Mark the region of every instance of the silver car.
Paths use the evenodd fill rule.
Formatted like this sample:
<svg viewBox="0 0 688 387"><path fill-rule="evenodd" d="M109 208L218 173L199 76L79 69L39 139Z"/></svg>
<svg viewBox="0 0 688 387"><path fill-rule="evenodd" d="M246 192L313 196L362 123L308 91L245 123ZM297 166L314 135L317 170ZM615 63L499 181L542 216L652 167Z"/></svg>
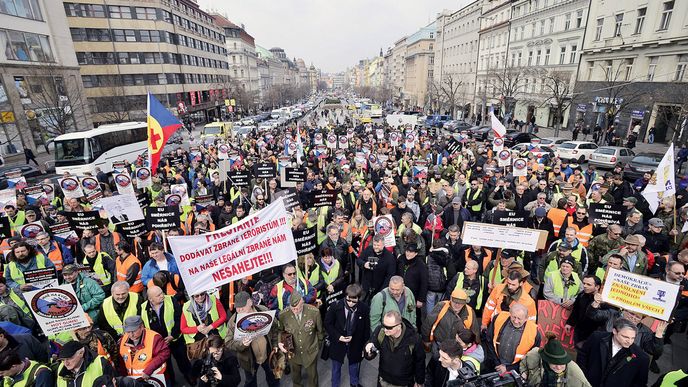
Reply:
<svg viewBox="0 0 688 387"><path fill-rule="evenodd" d="M630 149L624 147L604 146L595 150L589 158L589 164L602 168L608 168L612 169L619 164L627 164L635 156L634 152Z"/></svg>

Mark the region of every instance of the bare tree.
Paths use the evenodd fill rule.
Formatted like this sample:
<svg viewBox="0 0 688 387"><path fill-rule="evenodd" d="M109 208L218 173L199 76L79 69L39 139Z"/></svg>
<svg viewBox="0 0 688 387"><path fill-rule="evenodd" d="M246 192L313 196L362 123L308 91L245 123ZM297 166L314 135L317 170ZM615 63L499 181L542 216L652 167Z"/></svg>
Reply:
<svg viewBox="0 0 688 387"><path fill-rule="evenodd" d="M454 118L457 107L463 111L463 106L462 102L465 98L463 91L464 83L457 74L448 73L443 74L442 78L438 85L440 102L442 107L449 110L452 117Z"/></svg>
<svg viewBox="0 0 688 387"><path fill-rule="evenodd" d="M571 72L553 71L544 75L543 79L543 90L546 97L541 106L549 105L554 110L556 115L555 120L555 137L558 137L564 113L571 105L572 100L571 95L572 91L571 86Z"/></svg>
<svg viewBox="0 0 688 387"><path fill-rule="evenodd" d="M102 77L101 86L99 90L104 97L97 98L97 106L94 106L94 114L97 113L100 120L109 123L116 123L132 121L132 111L136 110L132 104L132 100L128 95L126 91L120 75L114 75L107 77Z"/></svg>
<svg viewBox="0 0 688 387"><path fill-rule="evenodd" d="M495 97L505 100L505 105L504 114L512 113L518 99L525 90L525 84L524 80L527 75L523 67L517 67L508 66L502 69L496 69L489 72L488 75L489 82L494 86Z"/></svg>
<svg viewBox="0 0 688 387"><path fill-rule="evenodd" d="M643 97L643 92L637 88L632 84L632 80L628 79L625 70L625 66L623 61L619 61L616 66L600 66L604 71L605 77L604 81L600 82L601 87L598 91L599 95L604 96L601 105L605 107L606 120L604 129L608 128L614 123L616 118L621 111L625 112L629 106L633 105L640 101Z"/></svg>

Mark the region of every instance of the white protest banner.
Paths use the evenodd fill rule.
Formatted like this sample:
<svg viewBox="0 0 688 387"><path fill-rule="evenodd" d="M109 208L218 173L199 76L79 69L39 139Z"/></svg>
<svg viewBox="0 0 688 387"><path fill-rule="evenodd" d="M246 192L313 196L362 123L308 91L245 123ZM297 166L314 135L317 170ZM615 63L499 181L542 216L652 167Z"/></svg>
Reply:
<svg viewBox="0 0 688 387"><path fill-rule="evenodd" d="M131 195L115 195L108 197L104 197L99 201L106 213L110 221L115 224L140 220L145 219L143 212L139 205L137 198Z"/></svg>
<svg viewBox="0 0 688 387"><path fill-rule="evenodd" d="M512 165L511 152L509 149L504 149L500 151L499 151L497 155L498 157L498 166L501 167L506 167Z"/></svg>
<svg viewBox="0 0 688 387"><path fill-rule="evenodd" d="M42 184L43 189L47 196L49 201L51 202L55 199L54 185L51 183L47 184Z"/></svg>
<svg viewBox="0 0 688 387"><path fill-rule="evenodd" d="M283 200L277 200L262 210L251 215L239 222L215 232L199 235L167 237L187 290L192 295L211 289L271 267L295 261L297 254L290 224L291 214L285 209Z"/></svg>
<svg viewBox="0 0 688 387"><path fill-rule="evenodd" d="M122 195L126 195L135 196L135 194L131 177L126 173L119 173L114 176L114 181L118 191Z"/></svg>
<svg viewBox="0 0 688 387"><path fill-rule="evenodd" d="M650 210L654 214L657 210L662 200L676 194L675 175L674 165L675 163L673 142L671 143L657 168L655 173L649 183L642 192L643 197L647 200Z"/></svg>
<svg viewBox="0 0 688 387"><path fill-rule="evenodd" d="M665 321L669 321L676 302L679 289L679 285L670 283L645 276L624 271L609 268L602 292L603 301L621 308Z"/></svg>
<svg viewBox="0 0 688 387"><path fill-rule="evenodd" d="M187 185L185 184L175 184L170 186L170 191L172 195L178 195L181 199L181 203L180 201L179 205L186 206L190 205L190 200L188 194Z"/></svg>
<svg viewBox="0 0 688 387"><path fill-rule="evenodd" d="M334 134L329 134L326 138L327 147L331 149L337 149L337 136Z"/></svg>
<svg viewBox="0 0 688 387"><path fill-rule="evenodd" d="M523 250L533 252L540 248L544 248L547 237L547 231L505 226L471 222L465 222L463 227L462 236L463 243L467 245L477 245L487 247Z"/></svg>
<svg viewBox="0 0 688 387"><path fill-rule="evenodd" d="M503 150L504 146L504 142L503 138L499 137L496 137L493 139L492 146L494 152L499 152Z"/></svg>
<svg viewBox="0 0 688 387"><path fill-rule="evenodd" d="M234 339L240 341L246 338L252 338L267 335L269 332L275 319L275 315L276 311L272 311L245 313L239 313L236 318L236 325L234 328Z"/></svg>
<svg viewBox="0 0 688 387"><path fill-rule="evenodd" d="M218 145L218 156L219 160L227 160L229 157L229 153L231 149L229 145L225 143L223 143Z"/></svg>
<svg viewBox="0 0 688 387"><path fill-rule="evenodd" d="M84 194L80 183L76 177L69 176L64 178L58 179L59 185L66 199L79 198L84 196Z"/></svg>
<svg viewBox="0 0 688 387"><path fill-rule="evenodd" d="M384 215L373 218L374 229L375 231L375 235L383 235L385 242L385 247L391 247L396 246L396 242L395 237L396 226L392 215Z"/></svg>
<svg viewBox="0 0 688 387"><path fill-rule="evenodd" d="M92 177L81 177L80 182L84 194L89 202L94 205L99 206L99 200L103 198L103 194L98 181Z"/></svg>
<svg viewBox="0 0 688 387"><path fill-rule="evenodd" d="M138 189L148 188L148 187L152 186L152 181L150 168L146 167L140 167L142 168L137 168L135 173L136 179L136 185Z"/></svg>
<svg viewBox="0 0 688 387"><path fill-rule="evenodd" d="M516 176L527 176L527 162L525 159L519 158L513 160L513 175Z"/></svg>
<svg viewBox="0 0 688 387"><path fill-rule="evenodd" d="M47 336L54 335L60 333L90 326L84 314L84 311L71 284L65 284L56 287L25 292L23 293L28 305L40 326L43 332Z"/></svg>
<svg viewBox="0 0 688 387"><path fill-rule="evenodd" d="M339 136L339 146L338 144L339 149L348 149L349 145L347 136L343 135L341 136Z"/></svg>

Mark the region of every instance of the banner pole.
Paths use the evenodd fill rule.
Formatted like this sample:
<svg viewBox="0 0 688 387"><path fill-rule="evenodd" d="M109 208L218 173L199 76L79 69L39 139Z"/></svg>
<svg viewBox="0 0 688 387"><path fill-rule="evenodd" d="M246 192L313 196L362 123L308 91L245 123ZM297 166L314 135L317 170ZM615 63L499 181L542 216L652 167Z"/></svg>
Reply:
<svg viewBox="0 0 688 387"><path fill-rule="evenodd" d="M672 195L673 209L673 228L678 230L677 227L677 220L676 201L676 194ZM674 235L674 243L677 243L677 236L679 234Z"/></svg>
<svg viewBox="0 0 688 387"><path fill-rule="evenodd" d="M165 230L162 230L162 237L164 249L164 250L167 254L168 251L166 238L166 234Z"/></svg>

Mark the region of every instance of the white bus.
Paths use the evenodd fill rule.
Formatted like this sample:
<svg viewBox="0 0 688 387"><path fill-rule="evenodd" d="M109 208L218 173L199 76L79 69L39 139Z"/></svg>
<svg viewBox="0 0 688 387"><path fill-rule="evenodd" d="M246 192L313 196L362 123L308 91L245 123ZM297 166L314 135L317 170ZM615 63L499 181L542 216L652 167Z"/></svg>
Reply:
<svg viewBox="0 0 688 387"><path fill-rule="evenodd" d="M99 167L104 173L112 172L112 161L128 161L134 163L139 155L144 155L147 150L147 122L127 122L115 124L102 125L98 128L86 131L64 134L55 138L55 169L57 174L68 172L73 175L82 176L86 171L95 174L95 168Z"/></svg>

